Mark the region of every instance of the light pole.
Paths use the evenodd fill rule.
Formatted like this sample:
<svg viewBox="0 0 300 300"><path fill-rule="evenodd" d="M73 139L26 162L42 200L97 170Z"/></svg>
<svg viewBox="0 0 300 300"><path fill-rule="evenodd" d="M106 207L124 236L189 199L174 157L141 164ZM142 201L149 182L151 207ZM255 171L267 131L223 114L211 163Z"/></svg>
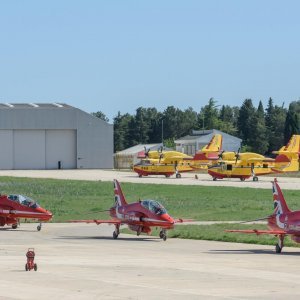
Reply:
<svg viewBox="0 0 300 300"><path fill-rule="evenodd" d="M162 130L161 134L162 142L162 147L163 145L163 118L162 121Z"/></svg>

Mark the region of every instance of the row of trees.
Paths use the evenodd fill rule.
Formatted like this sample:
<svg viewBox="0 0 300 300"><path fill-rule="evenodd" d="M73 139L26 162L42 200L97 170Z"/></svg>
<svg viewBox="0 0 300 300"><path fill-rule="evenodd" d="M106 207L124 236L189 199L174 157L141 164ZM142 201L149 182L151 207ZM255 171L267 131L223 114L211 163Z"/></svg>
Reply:
<svg viewBox="0 0 300 300"><path fill-rule="evenodd" d="M181 110L172 106L167 107L163 112L159 112L156 108L145 108L141 107L137 108L135 115L117 113L119 114L113 119L114 131L114 143L115 151L119 151L137 144L158 143L163 140L165 145L170 146L174 146L174 140L186 135L190 134L193 129L197 130L202 129L217 129L240 138L243 140L243 151L253 151L263 154L267 154L274 150L277 150L288 141L292 134L300 134L300 100L292 102L287 109L282 106L274 105L272 98L269 99L265 110L260 100L258 107L254 107L253 103L251 99L246 99L240 107L227 105L219 106L212 97L205 106L198 113L191 108ZM108 122L107 117L101 111L92 114Z"/></svg>

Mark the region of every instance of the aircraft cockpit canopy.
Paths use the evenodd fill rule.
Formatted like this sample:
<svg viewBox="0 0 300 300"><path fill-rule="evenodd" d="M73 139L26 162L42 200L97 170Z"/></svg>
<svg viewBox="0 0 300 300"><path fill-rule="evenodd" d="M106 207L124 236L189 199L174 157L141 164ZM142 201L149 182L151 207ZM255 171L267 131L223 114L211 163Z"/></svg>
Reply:
<svg viewBox="0 0 300 300"><path fill-rule="evenodd" d="M22 205L32 208L38 208L39 206L39 204L37 202L30 198L26 196L22 195L9 195L8 198L9 199Z"/></svg>
<svg viewBox="0 0 300 300"><path fill-rule="evenodd" d="M141 203L141 205L145 208L149 210L153 213L157 215L161 215L167 213L166 209L157 201L155 200L142 200Z"/></svg>

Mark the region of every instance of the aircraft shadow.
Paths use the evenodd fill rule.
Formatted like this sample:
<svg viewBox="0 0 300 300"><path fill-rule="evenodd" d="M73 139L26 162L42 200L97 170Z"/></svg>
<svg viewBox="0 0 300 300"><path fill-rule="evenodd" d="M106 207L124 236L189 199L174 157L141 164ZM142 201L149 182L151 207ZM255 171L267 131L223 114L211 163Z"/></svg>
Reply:
<svg viewBox="0 0 300 300"><path fill-rule="evenodd" d="M78 240L114 240L112 237L91 236L90 236L62 236L55 239L64 239L73 240L71 239ZM160 242L160 240L159 238L155 238L139 237L133 238L119 237L115 240L128 241L132 241L149 242Z"/></svg>
<svg viewBox="0 0 300 300"><path fill-rule="evenodd" d="M37 232L36 228L35 230L33 230L20 229L4 228L0 228L0 231L4 231L17 232Z"/></svg>
<svg viewBox="0 0 300 300"><path fill-rule="evenodd" d="M279 254L278 255L275 251L275 249L273 250L255 249L248 249L244 250L211 250L208 252L205 253L224 254L257 254L274 255L287 256L300 256L300 249L299 252L284 252L284 248L283 251Z"/></svg>

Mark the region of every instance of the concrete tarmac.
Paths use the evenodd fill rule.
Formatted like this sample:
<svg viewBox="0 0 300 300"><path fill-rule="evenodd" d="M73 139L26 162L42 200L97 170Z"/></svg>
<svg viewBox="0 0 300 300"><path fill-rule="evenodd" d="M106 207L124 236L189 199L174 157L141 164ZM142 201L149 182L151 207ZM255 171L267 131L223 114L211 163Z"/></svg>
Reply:
<svg viewBox="0 0 300 300"><path fill-rule="evenodd" d="M78 169L74 170L0 170L0 176L28 177L35 178L46 178L63 179L82 180L105 181L113 181L114 178L122 182L128 182L148 184L148 183L159 184L193 185L218 186L244 187L257 188L271 189L271 181L277 176L260 176L258 181L253 183L252 178L242 182L238 179L226 179L213 181L211 176L205 173L183 173L181 179L176 179L174 175L169 178L164 178L166 177L156 175L139 178L135 172L131 171L103 170L95 169L85 170L87 169ZM289 189L300 190L300 178L287 177L283 174L278 180L282 189ZM194 178L197 174L198 179Z"/></svg>
<svg viewBox="0 0 300 300"><path fill-rule="evenodd" d="M121 234L117 240L112 239L113 226L88 224L44 224L42 231L36 232L36 224L26 223L16 230L0 227L0 260L2 275L0 281L0 299L114 299L259 299L294 299L300 296L298 285L300 281L299 267L297 262L300 258L300 248L284 248L282 254L276 254L273 246L225 243L221 242L168 239L165 243L157 237L139 236ZM132 172L124 172L96 170L5 171L1 170L0 176L14 176L21 177L111 181L115 178L122 182L131 182L165 184L214 185L262 188L271 188L270 182L274 177L260 177L258 182L249 181L241 182L234 179L214 182L207 174L198 174L198 180L193 173L183 174L182 179L166 178L159 176L139 178ZM35 247L38 271L25 272L26 254L28 247ZM279 177L281 188L300 189L300 178Z"/></svg>
<svg viewBox="0 0 300 300"><path fill-rule="evenodd" d="M274 247L269 246L225 243L221 242L169 239L165 242L157 237L139 236L121 234L117 240L112 239L113 226L88 224L44 224L41 232L36 232L36 224L26 223L16 230L1 228L0 253L1 270L0 289L0 299L104 299L246 299L297 299L300 295L298 285L300 281L299 267L297 262L300 258L300 248L285 248L280 255L274 253ZM28 247L34 247L36 255L35 260L38 266L38 271L25 272L26 254Z"/></svg>

